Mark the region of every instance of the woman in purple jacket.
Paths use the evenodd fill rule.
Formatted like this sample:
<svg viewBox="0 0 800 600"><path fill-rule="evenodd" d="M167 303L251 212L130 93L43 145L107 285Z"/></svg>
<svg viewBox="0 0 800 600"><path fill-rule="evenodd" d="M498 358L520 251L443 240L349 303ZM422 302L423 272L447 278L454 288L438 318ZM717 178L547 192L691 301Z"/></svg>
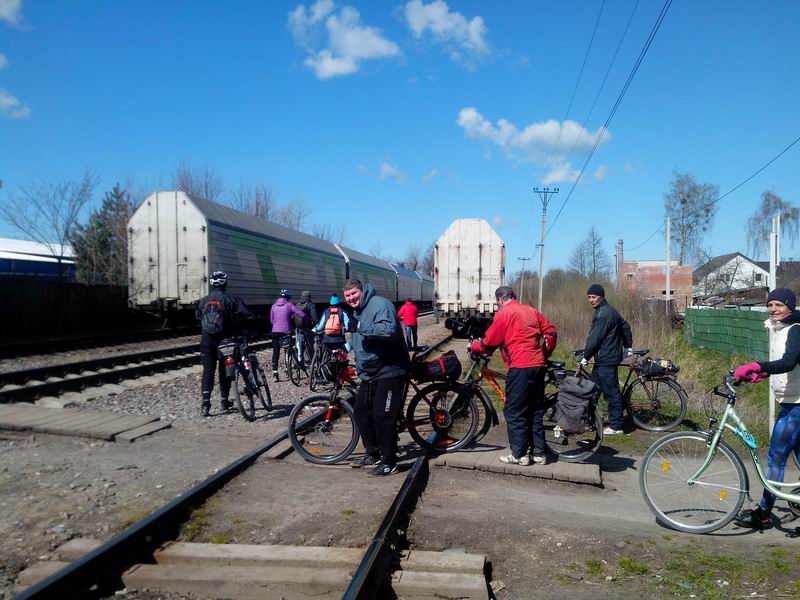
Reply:
<svg viewBox="0 0 800 600"><path fill-rule="evenodd" d="M273 337L272 342L272 361L273 381L279 382L278 369L280 350L280 339L293 330L293 315L302 319L306 314L290 301L291 293L288 289L282 289L279 297L271 307L270 316Z"/></svg>

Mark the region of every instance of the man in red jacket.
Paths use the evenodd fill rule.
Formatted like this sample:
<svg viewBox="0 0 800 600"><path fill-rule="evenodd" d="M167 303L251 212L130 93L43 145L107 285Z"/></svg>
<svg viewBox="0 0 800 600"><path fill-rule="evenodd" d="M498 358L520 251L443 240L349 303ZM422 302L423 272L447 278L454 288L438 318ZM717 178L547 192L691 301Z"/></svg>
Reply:
<svg viewBox="0 0 800 600"><path fill-rule="evenodd" d="M398 316L403 322L404 335L407 348L414 351L417 347L417 342L418 310L411 298L406 298L404 305L398 311Z"/></svg>
<svg viewBox="0 0 800 600"><path fill-rule="evenodd" d="M479 353L490 353L499 346L507 369L506 400L503 412L507 425L511 454L499 457L502 463L526 466L531 463L542 464L546 463L543 419L544 409L544 381L547 358L556 347L557 329L537 310L530 306L519 303L512 289L506 285L496 289L495 295L500 308L482 340L475 340L470 346L471 351Z"/></svg>

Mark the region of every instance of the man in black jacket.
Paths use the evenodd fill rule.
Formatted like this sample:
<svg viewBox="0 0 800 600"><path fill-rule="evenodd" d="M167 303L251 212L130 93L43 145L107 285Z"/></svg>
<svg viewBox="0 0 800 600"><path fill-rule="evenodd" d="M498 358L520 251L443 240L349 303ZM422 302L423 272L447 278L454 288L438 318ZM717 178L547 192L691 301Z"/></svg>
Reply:
<svg viewBox="0 0 800 600"><path fill-rule="evenodd" d="M296 306L305 313L306 317L303 318L295 317L295 324L299 331L297 338L297 350L301 368L306 369L305 359L306 348L309 358L313 358L314 344L313 329L317 324L319 320L319 315L315 303L311 301L311 296L310 291L303 291L301 295L301 299Z"/></svg>
<svg viewBox="0 0 800 600"><path fill-rule="evenodd" d="M231 382L225 375L225 367L222 360L219 360L218 349L220 342L235 333L237 321L254 318L252 314L241 299L226 292L227 274L222 271L215 271L208 280L213 291L198 302L196 316L201 326L201 341L200 346L203 369L201 381L202 405L202 417L208 417L210 412L210 398L214 383L214 374L219 362L219 373L222 411L230 410L233 406L228 399Z"/></svg>
<svg viewBox="0 0 800 600"><path fill-rule="evenodd" d="M606 301L604 287L595 283L589 287L587 293L588 301L595 311L583 354L582 364L587 364L590 358L594 358L594 366L590 377L600 388L608 403L608 425L604 430L604 435L623 434L623 405L619 387L618 374L618 365L623 361L623 349L631 350L632 344L632 334L629 324L621 316L616 309Z"/></svg>

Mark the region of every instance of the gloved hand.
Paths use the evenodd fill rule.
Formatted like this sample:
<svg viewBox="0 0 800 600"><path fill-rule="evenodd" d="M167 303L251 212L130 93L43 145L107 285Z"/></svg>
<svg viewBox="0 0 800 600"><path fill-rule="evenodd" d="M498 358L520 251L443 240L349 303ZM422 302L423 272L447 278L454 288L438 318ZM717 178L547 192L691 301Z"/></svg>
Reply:
<svg viewBox="0 0 800 600"><path fill-rule="evenodd" d="M631 356L633 353L633 349L631 348L626 348L625 351L626 356Z"/></svg>
<svg viewBox="0 0 800 600"><path fill-rule="evenodd" d="M588 366L589 362L586 358L582 357L579 363L582 367Z"/></svg>
<svg viewBox="0 0 800 600"><path fill-rule="evenodd" d="M753 383L760 381L761 377L758 375L761 371L760 363L754 362L752 363L744 364L737 367L734 371L734 379L737 381L745 381ZM756 379L753 378L755 375Z"/></svg>
<svg viewBox="0 0 800 600"><path fill-rule="evenodd" d="M481 354L486 352L485 348L480 340L475 340L470 343L469 349L471 352Z"/></svg>

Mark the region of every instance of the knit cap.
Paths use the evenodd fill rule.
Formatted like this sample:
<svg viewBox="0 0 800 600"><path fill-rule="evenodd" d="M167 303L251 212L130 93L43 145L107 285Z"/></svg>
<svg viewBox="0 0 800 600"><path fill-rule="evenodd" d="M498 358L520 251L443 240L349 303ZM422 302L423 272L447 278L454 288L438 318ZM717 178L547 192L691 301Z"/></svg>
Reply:
<svg viewBox="0 0 800 600"><path fill-rule="evenodd" d="M599 284L595 283L589 287L587 291L587 295L594 295L598 296L605 297L605 292L603 286Z"/></svg>
<svg viewBox="0 0 800 600"><path fill-rule="evenodd" d="M786 288L776 288L770 292L767 298L767 303L773 300L779 301L788 307L792 311L794 311L796 307L796 296L792 291Z"/></svg>

